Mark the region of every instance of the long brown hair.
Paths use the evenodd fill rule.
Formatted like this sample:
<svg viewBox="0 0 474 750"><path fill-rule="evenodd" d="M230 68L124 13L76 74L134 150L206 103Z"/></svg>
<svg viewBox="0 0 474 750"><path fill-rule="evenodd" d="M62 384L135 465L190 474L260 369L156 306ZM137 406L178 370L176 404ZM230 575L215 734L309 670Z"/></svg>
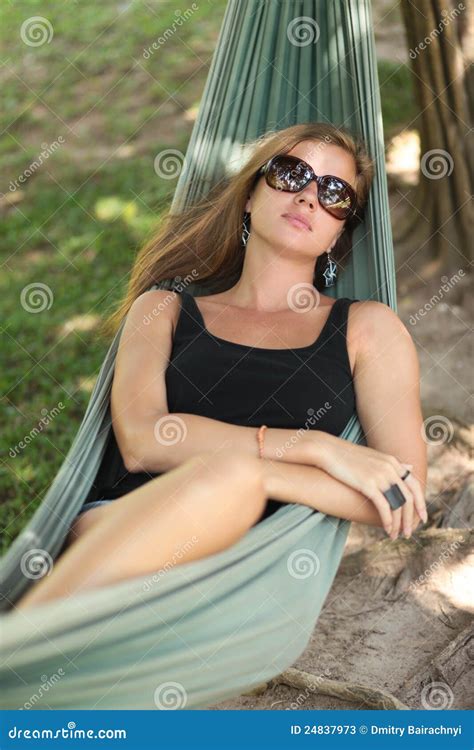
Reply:
<svg viewBox="0 0 474 750"><path fill-rule="evenodd" d="M177 212L168 211L159 228L138 253L132 269L127 291L117 308L103 323L100 333L106 336L114 335L135 300L155 283L178 277L183 285L193 282L218 292L230 288L241 275L245 250L242 244L242 225L247 197L255 185L257 171L267 160L279 153L287 153L301 141L312 140L321 144L327 143L339 146L352 155L356 170L355 188L358 205L357 213L346 221L343 232L331 251L331 256L342 269L352 253L352 237L354 229L362 219L374 173L374 164L363 143L346 130L327 123L315 122L295 125L279 131L271 131L246 146L252 154L236 174L229 178L224 178L214 185L205 197ZM323 273L328 260L324 252L315 263L314 285L320 291L324 286Z"/></svg>

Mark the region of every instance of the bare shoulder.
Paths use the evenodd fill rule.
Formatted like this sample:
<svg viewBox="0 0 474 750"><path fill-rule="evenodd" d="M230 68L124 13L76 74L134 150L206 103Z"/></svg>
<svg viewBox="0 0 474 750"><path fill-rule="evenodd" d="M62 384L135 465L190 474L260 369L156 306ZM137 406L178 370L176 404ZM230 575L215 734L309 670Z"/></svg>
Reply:
<svg viewBox="0 0 474 750"><path fill-rule="evenodd" d="M149 290L138 296L129 309L121 336L114 366L114 374L111 395L111 409L114 431L120 451L128 468L136 465L134 461L136 436L140 424L151 416L166 414L168 410L165 374L172 348L172 322L176 307L179 303L178 294L165 290Z"/></svg>
<svg viewBox="0 0 474 750"><path fill-rule="evenodd" d="M180 308L180 295L174 291L163 289L145 291L135 299L128 313L128 317L132 324L150 326L152 329L158 325L159 320L162 324L164 319L171 324L173 330L174 330Z"/></svg>
<svg viewBox="0 0 474 750"><path fill-rule="evenodd" d="M404 329L408 332L404 324L396 312L388 305L382 302L375 300L363 300L354 302L350 305L349 312L350 317L354 319L354 327L363 329L365 333L370 335L371 331L375 336L379 332L387 332Z"/></svg>
<svg viewBox="0 0 474 750"><path fill-rule="evenodd" d="M408 347L414 347L411 335L407 328L396 312L388 305L382 302L374 300L362 300L353 302L349 307L348 324L348 336L356 343L357 353L380 351L381 348L386 348L389 343L395 346Z"/></svg>

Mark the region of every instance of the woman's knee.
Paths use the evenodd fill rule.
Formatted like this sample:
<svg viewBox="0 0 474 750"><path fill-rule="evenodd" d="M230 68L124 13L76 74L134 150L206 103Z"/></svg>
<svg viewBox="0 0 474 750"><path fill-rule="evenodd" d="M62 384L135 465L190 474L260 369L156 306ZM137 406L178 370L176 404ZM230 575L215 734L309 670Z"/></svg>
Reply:
<svg viewBox="0 0 474 750"><path fill-rule="evenodd" d="M231 485L255 490L257 493L264 490L262 463L260 459L244 453L225 453L221 454L201 453L194 457L200 465L202 478L210 484L217 485L219 489Z"/></svg>
<svg viewBox="0 0 474 750"><path fill-rule="evenodd" d="M265 492L264 478L261 459L242 453L233 453L215 454L207 452L198 454L191 459L195 468L197 481L202 489L207 495L216 498L218 508L227 508L248 516L250 522L255 516L259 517L263 511L267 500Z"/></svg>

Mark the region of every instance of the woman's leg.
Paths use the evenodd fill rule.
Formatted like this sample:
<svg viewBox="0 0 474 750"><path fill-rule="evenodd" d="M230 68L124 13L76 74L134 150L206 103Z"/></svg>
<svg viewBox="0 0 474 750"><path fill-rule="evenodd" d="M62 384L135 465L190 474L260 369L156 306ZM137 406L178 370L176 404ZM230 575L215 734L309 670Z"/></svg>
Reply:
<svg viewBox="0 0 474 750"><path fill-rule="evenodd" d="M87 526L75 540L73 524L69 538L70 544L56 561L50 574L37 582L15 605L19 609L155 571L173 562L176 551L186 549L178 561L187 562L205 557L229 547L245 534L263 513L267 497L260 460L243 454L217 456L204 452L108 505L90 510L75 522Z"/></svg>

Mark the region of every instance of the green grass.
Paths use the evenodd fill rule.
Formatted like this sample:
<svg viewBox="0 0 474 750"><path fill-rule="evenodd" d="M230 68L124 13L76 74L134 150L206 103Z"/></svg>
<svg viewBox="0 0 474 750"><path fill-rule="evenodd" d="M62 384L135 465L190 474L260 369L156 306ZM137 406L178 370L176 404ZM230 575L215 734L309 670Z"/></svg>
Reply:
<svg viewBox="0 0 474 750"><path fill-rule="evenodd" d="M123 294L134 257L144 238L161 217L158 208L171 199L177 180L160 180L153 169L154 158L162 149L175 148L185 153L193 123L186 111L198 106L224 12L225 0L201 4L190 22L183 24L166 44L166 59L162 48L145 61L141 53L172 23L176 6L169 2L81 4L70 5L50 1L5 4L0 36L3 51L0 156L2 160L2 193L20 201L2 209L1 235L2 365L2 435L0 470L2 553L19 533L41 501L68 452L84 413L108 345L97 336L97 325ZM21 23L34 14L48 18L55 32L50 44L30 48L20 40ZM52 306L40 312L28 312L21 304L21 290L33 283L45 284L52 291ZM13 194L8 187L39 155L43 144L50 144L61 136L65 141ZM56 408L58 414L37 434L42 416ZM22 441L27 444L12 456L11 452Z"/></svg>
<svg viewBox="0 0 474 750"><path fill-rule="evenodd" d="M149 61L141 53L172 24L176 7L172 2L72 3L24 1L4 4L0 38L3 51L1 77L3 106L0 110L0 157L2 161L2 191L12 204L1 203L1 286L3 347L1 372L3 429L0 457L0 487L2 535L1 552L5 551L39 505L68 452L84 413L108 345L97 337L97 325L123 294L135 254L147 233L160 219L159 207L172 197L177 180L159 180L153 169L154 158L162 149L175 148L185 152L193 124L189 112L198 107L227 0L199 3L199 9ZM52 41L37 48L21 42L20 25L34 14L47 18L55 32ZM397 127L401 111L399 82L407 83L403 69L387 81L382 99L387 128ZM28 284L46 284L52 295L52 305L41 312L29 312L21 303L21 293ZM31 177L12 194L9 181L17 179L46 146L62 136L64 142ZM41 432L29 440L43 415L59 406L59 412ZM29 442L13 456L9 453L24 440ZM383 63L381 74L387 79L392 71Z"/></svg>

